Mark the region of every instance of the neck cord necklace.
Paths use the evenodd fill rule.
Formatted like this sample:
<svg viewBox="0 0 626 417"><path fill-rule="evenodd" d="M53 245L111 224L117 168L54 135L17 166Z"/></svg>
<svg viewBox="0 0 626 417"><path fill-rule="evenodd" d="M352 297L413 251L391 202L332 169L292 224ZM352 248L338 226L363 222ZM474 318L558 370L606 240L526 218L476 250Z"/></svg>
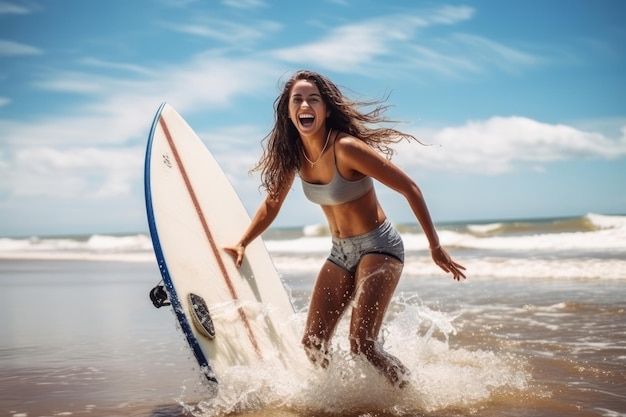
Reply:
<svg viewBox="0 0 626 417"><path fill-rule="evenodd" d="M321 151L319 156L318 157L315 161L311 161L308 157L304 148L302 148L302 151L303 155L308 162L313 166L317 163L318 163L327 147L331 135L332 129L333 128L331 128L328 133L325 144Z"/></svg>

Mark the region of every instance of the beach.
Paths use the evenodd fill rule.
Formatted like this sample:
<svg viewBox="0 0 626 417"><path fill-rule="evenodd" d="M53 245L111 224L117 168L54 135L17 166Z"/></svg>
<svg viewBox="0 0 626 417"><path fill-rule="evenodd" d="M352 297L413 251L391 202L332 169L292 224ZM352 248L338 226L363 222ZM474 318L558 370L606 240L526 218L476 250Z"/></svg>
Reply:
<svg viewBox="0 0 626 417"><path fill-rule="evenodd" d="M458 262L467 267L468 280L457 283L431 263L425 238L416 225L398 225L408 251L404 273L386 317L380 343L411 370L410 386L402 391L390 386L372 369L348 353L346 319L341 324L334 338L332 367L319 371L304 362L298 372L262 366L246 369L236 368L221 377L218 391L204 381L169 308L155 309L147 294L161 279L148 234L0 238L0 414L15 417L52 416L299 416L475 416L484 417L507 416L626 416L626 216L589 214L578 217L438 224L441 241ZM314 277L329 251L329 237L325 228L312 225L300 228L271 230L262 236L295 306L292 321L297 332L303 327Z"/></svg>

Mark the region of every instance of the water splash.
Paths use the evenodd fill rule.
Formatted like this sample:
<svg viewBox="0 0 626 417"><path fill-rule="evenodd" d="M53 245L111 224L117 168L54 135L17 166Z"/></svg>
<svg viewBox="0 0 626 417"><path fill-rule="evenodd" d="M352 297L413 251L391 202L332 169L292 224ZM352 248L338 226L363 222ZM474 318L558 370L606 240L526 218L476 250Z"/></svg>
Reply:
<svg viewBox="0 0 626 417"><path fill-rule="evenodd" d="M411 371L409 387L402 389L395 388L365 360L350 353L348 338L348 321L345 317L340 324L333 340L331 364L328 369L316 369L308 361L303 353L295 358L292 370L270 361L253 367L232 367L221 377L218 389L204 389L203 400L193 405L185 405L186 409L195 416L210 417L273 410L278 414L293 415L356 415L379 414L403 416L427 413L451 409L468 412L478 404L488 401L490 397L511 391L518 392L528 389L529 375L522 360L490 351L474 350L450 346L457 332L453 322L460 316L430 309L415 296L406 299L401 296L394 298L382 334L381 341L388 352L401 359ZM297 313L291 318L298 331L302 331L306 318L304 313Z"/></svg>

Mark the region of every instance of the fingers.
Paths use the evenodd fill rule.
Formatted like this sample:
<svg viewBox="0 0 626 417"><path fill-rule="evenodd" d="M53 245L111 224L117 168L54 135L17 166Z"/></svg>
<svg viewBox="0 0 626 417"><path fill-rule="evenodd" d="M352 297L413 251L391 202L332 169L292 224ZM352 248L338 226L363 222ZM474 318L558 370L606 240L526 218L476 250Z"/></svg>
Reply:
<svg viewBox="0 0 626 417"><path fill-rule="evenodd" d="M446 254L443 259L439 258L435 262L441 269L447 273L452 273L454 280L460 281L461 278L466 279L465 273L461 272L467 270L464 266L454 261Z"/></svg>
<svg viewBox="0 0 626 417"><path fill-rule="evenodd" d="M467 269L463 266L453 261L451 261L452 265L453 265L454 277L455 280L460 281L460 278L466 279L466 278L465 274L460 270L465 270Z"/></svg>
<svg viewBox="0 0 626 417"><path fill-rule="evenodd" d="M241 247L239 247L237 252L237 256L236 263L237 268L240 268L242 264L244 256L245 248Z"/></svg>
<svg viewBox="0 0 626 417"><path fill-rule="evenodd" d="M246 249L242 246L237 246L235 247L225 247L224 250L230 255L231 255L234 261L237 268L240 268L243 262L244 254Z"/></svg>
<svg viewBox="0 0 626 417"><path fill-rule="evenodd" d="M441 264L439 265L445 272L454 274L453 275L453 279L459 281L460 281L461 277L466 280L466 277L462 270L465 270L465 267L451 260L450 260L448 264Z"/></svg>
<svg viewBox="0 0 626 417"><path fill-rule="evenodd" d="M464 279L466 279L465 273L461 272L457 267L454 272L454 276L453 278L458 281L460 281L461 277Z"/></svg>

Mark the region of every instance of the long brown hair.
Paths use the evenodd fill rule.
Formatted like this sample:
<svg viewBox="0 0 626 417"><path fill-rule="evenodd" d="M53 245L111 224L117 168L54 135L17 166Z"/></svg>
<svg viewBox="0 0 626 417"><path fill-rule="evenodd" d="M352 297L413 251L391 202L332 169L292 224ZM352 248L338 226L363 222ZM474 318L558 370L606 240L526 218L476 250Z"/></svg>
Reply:
<svg viewBox="0 0 626 417"><path fill-rule="evenodd" d="M392 128L382 127L371 127L367 125L393 122L383 115L389 106L380 101L354 101L344 96L339 88L331 81L322 75L312 71L301 70L294 73L285 84L281 93L274 102L275 116L275 123L273 129L264 139L264 152L259 162L252 170L261 172L261 186L265 188L271 198L275 198L284 186L284 178L299 170L301 162L300 155L303 146L296 127L289 118L288 104L292 87L298 80L307 80L316 84L327 107L330 114L326 121L327 126L337 131L344 132L365 142L389 158L394 154L394 150L389 147L389 143L396 143L404 139L416 141L415 137ZM368 106L374 106L373 110L364 113L358 109Z"/></svg>

